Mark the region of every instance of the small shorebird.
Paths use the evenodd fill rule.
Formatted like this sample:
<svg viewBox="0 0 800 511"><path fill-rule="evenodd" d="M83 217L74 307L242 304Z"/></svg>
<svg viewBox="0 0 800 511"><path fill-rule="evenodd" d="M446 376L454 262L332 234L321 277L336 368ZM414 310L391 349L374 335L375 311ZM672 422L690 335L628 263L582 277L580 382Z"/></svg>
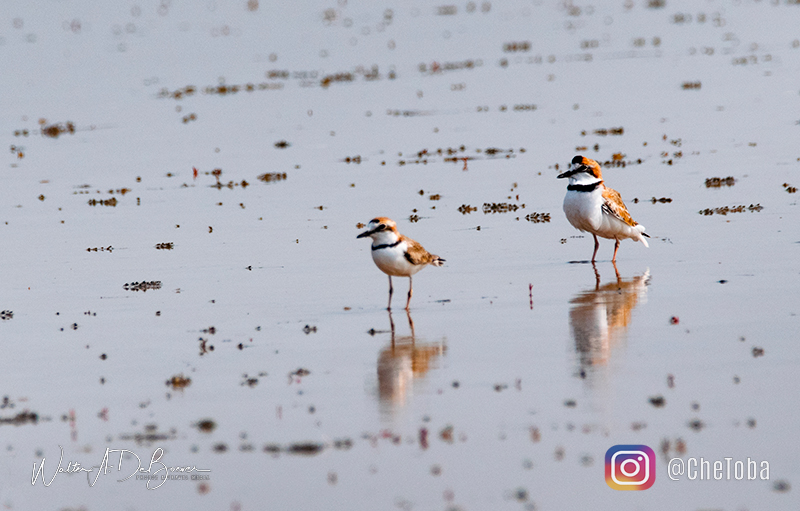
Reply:
<svg viewBox="0 0 800 511"><path fill-rule="evenodd" d="M408 312L413 291L412 286L412 276L429 264L440 267L445 260L428 252L417 242L400 234L397 230L395 222L385 217L377 217L369 222L367 230L357 236L357 238L371 237L373 241L371 248L373 260L380 270L389 275L389 302L387 310L391 310L391 300L393 291L392 282L392 276L409 277L409 287L407 304L405 308Z"/></svg>
<svg viewBox="0 0 800 511"><path fill-rule="evenodd" d="M628 238L641 242L647 247L645 228L632 219L618 192L604 185L600 165L594 160L579 155L574 157L569 170L557 176L559 178L569 178L569 183L563 205L563 209L570 224L579 230L592 233L594 240L594 250L591 262L595 262L599 244L598 236L616 240L612 262L615 262L620 240Z"/></svg>

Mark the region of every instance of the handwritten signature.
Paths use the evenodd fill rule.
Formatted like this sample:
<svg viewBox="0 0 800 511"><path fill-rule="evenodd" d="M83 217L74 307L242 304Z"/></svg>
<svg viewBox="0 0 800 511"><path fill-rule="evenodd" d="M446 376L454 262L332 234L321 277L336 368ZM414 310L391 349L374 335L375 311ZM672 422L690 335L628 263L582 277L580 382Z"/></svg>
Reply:
<svg viewBox="0 0 800 511"><path fill-rule="evenodd" d="M53 482L58 474L63 473L72 474L82 472L86 473L88 485L92 487L96 484L101 475L106 475L115 468L111 461L116 461L116 453L119 453L119 460L116 467L116 472L128 475L122 479L118 479L118 482L124 482L136 475L136 479L143 479L147 481L146 486L148 490L155 490L171 479L170 474L207 473L211 469L199 469L194 466L178 466L168 467L162 460L165 452L160 447L155 449L146 468L142 466L142 459L134 452L127 449L113 449L107 448L99 466L84 467L79 462L70 461L63 467L63 447L59 445L61 451L58 465L49 481L45 481L45 468L46 458L43 457L41 463L34 463L33 467L31 484L35 485L40 477L44 486L49 487ZM123 471L123 458L126 453L137 459L136 468L129 473ZM192 476L194 478L207 480L208 476ZM150 484L160 480L159 484L154 487ZM94 480L90 478L95 471ZM130 462L125 464L130 466Z"/></svg>

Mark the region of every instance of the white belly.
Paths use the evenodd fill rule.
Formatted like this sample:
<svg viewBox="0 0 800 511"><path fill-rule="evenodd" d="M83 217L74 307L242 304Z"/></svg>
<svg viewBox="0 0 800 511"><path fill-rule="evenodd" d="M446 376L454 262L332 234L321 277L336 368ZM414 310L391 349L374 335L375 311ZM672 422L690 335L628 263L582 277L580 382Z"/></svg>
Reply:
<svg viewBox="0 0 800 511"><path fill-rule="evenodd" d="M601 228L603 214L602 209L603 200L601 189L590 192L584 192L568 190L565 197L563 205L563 209L568 220L572 226L581 231L587 231L599 235L597 231Z"/></svg>
<svg viewBox="0 0 800 511"><path fill-rule="evenodd" d="M402 242L395 247L381 249L372 251L372 256L373 260L380 270L391 276L400 276L411 277L427 265L415 265L410 263L405 257L406 243Z"/></svg>
<svg viewBox="0 0 800 511"><path fill-rule="evenodd" d="M641 226L632 227L615 216L604 212L602 207L603 203L602 191L598 189L591 192L584 192L568 190L563 203L563 208L569 223L579 230L589 232L603 238L620 240L629 238L639 241L643 241L641 234L642 230Z"/></svg>

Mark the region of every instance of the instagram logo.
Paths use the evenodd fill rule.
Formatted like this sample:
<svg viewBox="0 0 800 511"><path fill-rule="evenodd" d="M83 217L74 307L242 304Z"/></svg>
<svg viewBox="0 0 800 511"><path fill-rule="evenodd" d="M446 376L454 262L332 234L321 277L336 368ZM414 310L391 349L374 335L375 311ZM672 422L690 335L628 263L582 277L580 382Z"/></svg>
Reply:
<svg viewBox="0 0 800 511"><path fill-rule="evenodd" d="M655 481L655 455L653 450L645 445L615 445L606 452L605 461L605 478L608 486L616 490L645 490L650 488Z"/></svg>

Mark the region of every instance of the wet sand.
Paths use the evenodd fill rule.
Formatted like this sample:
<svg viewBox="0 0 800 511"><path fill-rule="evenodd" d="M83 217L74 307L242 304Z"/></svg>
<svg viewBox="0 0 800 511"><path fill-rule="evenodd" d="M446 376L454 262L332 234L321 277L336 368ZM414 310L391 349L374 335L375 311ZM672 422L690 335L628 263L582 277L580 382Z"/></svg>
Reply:
<svg viewBox="0 0 800 511"><path fill-rule="evenodd" d="M198 507L199 509L789 509L797 504L798 44L795 6L768 2L639 3L602 7L496 1L441 6L354 4L276 7L255 0L232 5L169 2L98 8L71 2L43 13L15 2L0 21L0 54L14 71L0 74L1 135L9 148L0 167L5 199L0 201L0 503L7 509ZM603 162L606 183L620 192L634 218L652 235L649 248L623 241L615 267L612 241L602 240L596 266L591 257L592 236L575 231L560 210L567 184L555 178L576 153ZM372 217L389 216L399 229L448 262L415 275L410 316L403 311L407 279L395 278L394 312L384 310L388 291L386 276L371 263L369 242L355 238ZM96 477L106 450L128 449L147 467L157 448L168 466L192 466L203 479L171 480L149 492L143 479L118 482L137 468L131 453L90 487L85 472L57 474L50 486L30 484L31 466L45 461L48 484L63 446L63 465L76 460ZM604 453L614 444L647 444L656 452L656 482L648 491L616 492L604 483ZM669 458L769 461L769 480L672 481L667 477Z"/></svg>

